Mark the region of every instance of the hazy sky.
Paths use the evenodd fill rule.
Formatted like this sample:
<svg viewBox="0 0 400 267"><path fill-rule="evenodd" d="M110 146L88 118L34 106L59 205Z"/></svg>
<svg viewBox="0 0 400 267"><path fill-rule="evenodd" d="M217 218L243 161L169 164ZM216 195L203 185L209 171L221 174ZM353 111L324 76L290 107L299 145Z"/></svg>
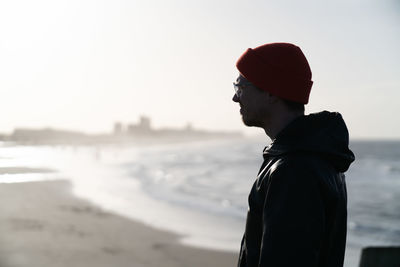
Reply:
<svg viewBox="0 0 400 267"><path fill-rule="evenodd" d="M171 126L182 127L189 122L200 128L222 130L241 130L255 134L262 131L254 128L246 129L241 122L238 105L231 101L233 93L232 82L238 74L235 65L237 58L248 48L271 42L292 42L300 46L308 59L312 70L314 83L306 113L324 110L339 111L344 115L352 138L400 138L400 0L355 1L269 1L163 0L155 1L111 0L23 1L0 1L0 115L0 132L9 132L17 126L40 127L51 126L59 128L91 132L110 131L115 120L123 123L136 122L141 114L150 116L155 127Z"/></svg>

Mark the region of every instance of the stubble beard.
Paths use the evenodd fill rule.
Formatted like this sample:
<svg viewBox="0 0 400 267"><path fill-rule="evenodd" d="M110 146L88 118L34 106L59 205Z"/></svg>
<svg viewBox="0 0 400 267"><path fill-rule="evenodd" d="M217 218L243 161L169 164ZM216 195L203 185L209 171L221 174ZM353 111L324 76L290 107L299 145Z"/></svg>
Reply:
<svg viewBox="0 0 400 267"><path fill-rule="evenodd" d="M245 125L249 127L261 127L262 129L263 125L262 120L256 116L250 117L242 114L242 120L244 124Z"/></svg>

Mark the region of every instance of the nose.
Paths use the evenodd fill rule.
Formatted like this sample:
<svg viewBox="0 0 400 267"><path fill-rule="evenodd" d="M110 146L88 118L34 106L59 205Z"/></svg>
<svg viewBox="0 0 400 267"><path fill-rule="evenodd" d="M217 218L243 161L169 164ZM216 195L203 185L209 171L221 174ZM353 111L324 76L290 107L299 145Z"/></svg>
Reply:
<svg viewBox="0 0 400 267"><path fill-rule="evenodd" d="M235 103L239 103L239 99L236 93L233 95L232 101L237 102Z"/></svg>

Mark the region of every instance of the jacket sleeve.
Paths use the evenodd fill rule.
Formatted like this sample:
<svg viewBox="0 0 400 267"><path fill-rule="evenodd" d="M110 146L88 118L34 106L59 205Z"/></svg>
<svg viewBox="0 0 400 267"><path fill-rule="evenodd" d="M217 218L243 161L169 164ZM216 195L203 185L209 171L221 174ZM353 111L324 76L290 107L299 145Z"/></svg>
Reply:
<svg viewBox="0 0 400 267"><path fill-rule="evenodd" d="M264 203L263 216L263 230L259 261L259 267L264 266L272 267L279 266L306 266L310 267L317 266L320 251L320 247L323 237L325 221L324 207L316 173L312 166L305 164L300 164L301 160L287 160L277 166L275 170L270 173L266 186L266 198Z"/></svg>

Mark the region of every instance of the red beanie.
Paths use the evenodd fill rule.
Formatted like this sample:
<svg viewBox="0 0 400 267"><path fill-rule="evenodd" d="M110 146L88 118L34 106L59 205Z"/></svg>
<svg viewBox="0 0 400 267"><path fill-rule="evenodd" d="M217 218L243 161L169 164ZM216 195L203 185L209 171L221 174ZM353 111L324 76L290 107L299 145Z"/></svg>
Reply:
<svg viewBox="0 0 400 267"><path fill-rule="evenodd" d="M256 86L273 94L284 99L304 104L308 103L310 91L313 83L311 80L312 74L307 60L299 47L289 43L269 43L253 49L249 48L237 61L236 66L240 73L248 80Z"/></svg>

